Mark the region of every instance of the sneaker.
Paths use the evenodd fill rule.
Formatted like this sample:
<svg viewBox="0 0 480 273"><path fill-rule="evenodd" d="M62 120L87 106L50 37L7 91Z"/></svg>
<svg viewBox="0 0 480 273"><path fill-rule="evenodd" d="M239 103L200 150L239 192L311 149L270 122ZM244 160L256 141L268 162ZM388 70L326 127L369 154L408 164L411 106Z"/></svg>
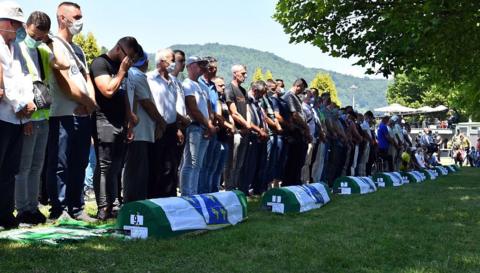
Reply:
<svg viewBox="0 0 480 273"><path fill-rule="evenodd" d="M29 211L24 211L26 212L20 212L17 216L17 220L20 224L24 224L35 225L39 223L38 220L33 213Z"/></svg>
<svg viewBox="0 0 480 273"><path fill-rule="evenodd" d="M97 221L97 219L91 217L84 211L83 211L79 214L81 215L78 215L72 218L79 221L89 222L87 223L92 223Z"/></svg>
<svg viewBox="0 0 480 273"><path fill-rule="evenodd" d="M44 214L43 216L43 212L42 214L38 208L37 207L36 211L32 212L33 215L36 219L38 224L42 224L46 223L46 218Z"/></svg>
<svg viewBox="0 0 480 273"><path fill-rule="evenodd" d="M0 219L0 226L1 226L5 229L10 229L17 228L19 225L19 223L15 216L13 214L9 214L7 217L1 218Z"/></svg>

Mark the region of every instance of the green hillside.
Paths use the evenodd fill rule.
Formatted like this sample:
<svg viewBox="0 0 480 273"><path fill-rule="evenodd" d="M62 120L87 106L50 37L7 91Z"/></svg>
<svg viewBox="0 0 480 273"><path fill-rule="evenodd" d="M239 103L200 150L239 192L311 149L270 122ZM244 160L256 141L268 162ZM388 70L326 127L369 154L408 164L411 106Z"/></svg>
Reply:
<svg viewBox="0 0 480 273"><path fill-rule="evenodd" d="M268 68L272 73L274 78L281 78L285 80L287 88L297 77L304 77L309 83L318 72L325 72L331 75L337 87L338 93L343 106L350 105L352 101L352 92L349 88L353 85L357 86L355 98L356 105L359 109L364 110L386 105L386 92L388 81L382 80L363 78L359 78L317 68L308 68L300 64L290 62L272 53L257 50L243 47L213 43L201 45L194 44L192 45L173 45L169 48L183 50L187 55L212 56L218 59L219 75L224 77L228 80L231 78L230 73L231 66L238 63L247 65L250 81L256 67L261 67L264 73Z"/></svg>

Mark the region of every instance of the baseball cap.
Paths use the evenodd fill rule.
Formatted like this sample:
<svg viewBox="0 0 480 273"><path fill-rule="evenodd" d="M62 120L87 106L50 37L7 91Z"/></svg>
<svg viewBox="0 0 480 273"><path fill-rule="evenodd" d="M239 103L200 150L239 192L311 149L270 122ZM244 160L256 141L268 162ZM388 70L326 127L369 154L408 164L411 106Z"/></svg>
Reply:
<svg viewBox="0 0 480 273"><path fill-rule="evenodd" d="M191 56L187 58L186 62L186 66L190 66L188 65L195 63L199 63L199 65L207 65L208 63L208 61L200 57L196 56Z"/></svg>
<svg viewBox="0 0 480 273"><path fill-rule="evenodd" d="M8 19L16 21L23 23L25 22L25 18L24 17L23 12L19 4L13 1L4 1L0 2L0 19Z"/></svg>
<svg viewBox="0 0 480 273"><path fill-rule="evenodd" d="M148 59L148 53L144 52L143 51L143 55L131 66L135 67L139 68L139 67L143 66Z"/></svg>

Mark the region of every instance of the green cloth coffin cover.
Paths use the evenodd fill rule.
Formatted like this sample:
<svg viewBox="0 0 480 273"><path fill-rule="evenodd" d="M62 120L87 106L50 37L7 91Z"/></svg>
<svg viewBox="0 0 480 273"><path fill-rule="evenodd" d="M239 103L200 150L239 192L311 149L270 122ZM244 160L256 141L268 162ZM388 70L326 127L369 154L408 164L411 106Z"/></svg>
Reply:
<svg viewBox="0 0 480 273"><path fill-rule="evenodd" d="M439 174L440 175L448 175L449 172L448 171L444 166L436 166L435 169Z"/></svg>
<svg viewBox="0 0 480 273"><path fill-rule="evenodd" d="M408 172L401 172L402 176L408 179L410 183L420 183L426 180L426 175L418 171L410 171Z"/></svg>
<svg viewBox="0 0 480 273"><path fill-rule="evenodd" d="M244 220L247 215L247 204L245 196L241 191L227 191L208 194L195 195L186 197L178 197L162 198L131 202L124 205L119 212L117 220L117 228L124 230L131 238L145 238L149 237L164 238L170 237L192 231L217 229L236 224Z"/></svg>
<svg viewBox="0 0 480 273"><path fill-rule="evenodd" d="M399 186L401 185L401 183L397 178L392 176L387 173L383 172L379 173L376 173L372 178L375 183L376 183L377 187L382 188L388 187Z"/></svg>
<svg viewBox="0 0 480 273"><path fill-rule="evenodd" d="M362 177L344 176L338 178L334 181L333 192L339 194L343 195L358 194L364 194L374 192L378 189L375 184L371 178L367 177Z"/></svg>
<svg viewBox="0 0 480 273"><path fill-rule="evenodd" d="M454 164L451 164L453 165L449 165L454 168L457 172L460 171L460 167L458 165Z"/></svg>
<svg viewBox="0 0 480 273"><path fill-rule="evenodd" d="M267 209L275 213L281 213L281 214L293 212L305 212L314 209L318 209L330 201L329 189L327 185L323 183L314 183L310 184L277 188L273 188L264 193L262 197L262 206Z"/></svg>
<svg viewBox="0 0 480 273"><path fill-rule="evenodd" d="M449 173L453 173L457 172L456 168L451 165L447 165L449 166L445 166L445 167Z"/></svg>
<svg viewBox="0 0 480 273"><path fill-rule="evenodd" d="M423 173L424 173L429 180L435 180L437 178L438 174L435 170L427 169L423 169L419 171Z"/></svg>

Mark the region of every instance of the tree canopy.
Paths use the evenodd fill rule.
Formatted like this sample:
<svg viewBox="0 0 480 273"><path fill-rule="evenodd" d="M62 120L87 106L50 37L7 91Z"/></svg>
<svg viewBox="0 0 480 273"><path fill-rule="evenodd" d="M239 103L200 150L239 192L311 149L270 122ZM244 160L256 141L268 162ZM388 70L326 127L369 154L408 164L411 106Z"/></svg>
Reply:
<svg viewBox="0 0 480 273"><path fill-rule="evenodd" d="M478 112L480 81L477 74L480 68L480 1L472 0L445 1L429 0L408 0L404 1L394 0L364 0L358 1L336 0L278 0L274 17L283 27L285 32L290 35L290 42L297 43L305 42L310 43L333 56L346 58L355 57L359 59L356 64L367 68L367 73L379 73L387 76L393 74L410 74L420 70L426 81L442 90L456 90L464 99L462 107L471 114Z"/></svg>
<svg viewBox="0 0 480 273"><path fill-rule="evenodd" d="M341 103L338 97L337 90L334 82L329 74L325 73L318 73L315 77L311 82L309 86L310 88L314 88L318 89L320 94L324 93L326 92L330 94L330 97L332 101L333 102L340 106L341 106Z"/></svg>
<svg viewBox="0 0 480 273"><path fill-rule="evenodd" d="M100 56L101 52L99 45L98 45L95 37L92 32L89 32L86 36L86 37L82 34L75 35L73 39L74 42L81 47L85 54L86 59L88 64L90 65L94 58Z"/></svg>

